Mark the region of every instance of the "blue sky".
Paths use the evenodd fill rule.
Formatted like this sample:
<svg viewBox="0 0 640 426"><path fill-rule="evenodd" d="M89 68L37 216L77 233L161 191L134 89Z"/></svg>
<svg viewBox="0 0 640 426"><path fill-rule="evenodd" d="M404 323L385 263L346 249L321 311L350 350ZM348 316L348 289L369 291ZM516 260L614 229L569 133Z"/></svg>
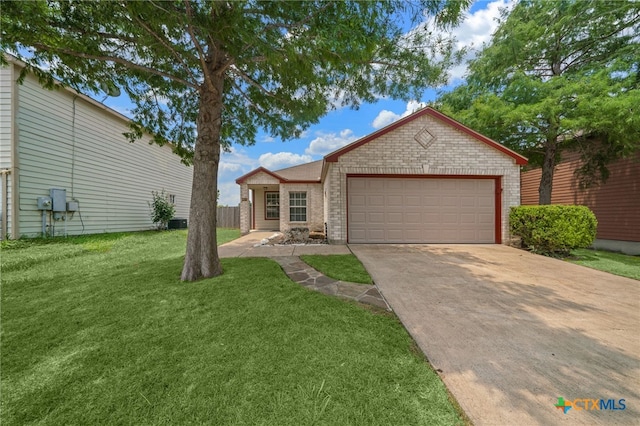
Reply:
<svg viewBox="0 0 640 426"><path fill-rule="evenodd" d="M251 146L233 145L230 153L223 153L221 158L218 181L220 193L220 205L237 205L239 201L239 187L235 182L236 178L260 166L275 170L321 159L324 155L373 132L418 109L425 103L435 99L436 91L433 87L424 91L422 98L406 102L380 98L376 104L364 104L357 110L343 108L331 112L321 119L318 124L311 126L299 139L286 141L274 139L263 133L257 136L255 145ZM511 4L511 0L481 0L474 3L461 25L451 31L456 38L458 47L472 47L479 48L483 42L488 42L497 25L496 20L499 16L499 9ZM445 91L463 81L465 67L461 65L451 70L450 85L439 89ZM127 115L129 105L121 98L106 98L105 104Z"/></svg>

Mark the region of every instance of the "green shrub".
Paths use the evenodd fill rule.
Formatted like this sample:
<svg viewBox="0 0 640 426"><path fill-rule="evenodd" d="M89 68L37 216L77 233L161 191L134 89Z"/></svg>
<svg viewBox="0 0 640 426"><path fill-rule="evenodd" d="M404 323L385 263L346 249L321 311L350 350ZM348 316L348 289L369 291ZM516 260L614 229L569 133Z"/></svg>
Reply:
<svg viewBox="0 0 640 426"><path fill-rule="evenodd" d="M151 211L151 219L158 229L166 229L169 221L174 217L175 211L175 205L169 201L169 197L163 189L162 192L152 191L153 200L149 204Z"/></svg>
<svg viewBox="0 0 640 426"><path fill-rule="evenodd" d="M562 205L543 205L541 206L521 206L512 208L509 217L511 234L521 237L523 247L527 248L535 252L547 255L558 255L565 256L569 254L570 250L578 248L585 248L591 245L595 239L597 224L596 217L590 209L584 206Z"/></svg>

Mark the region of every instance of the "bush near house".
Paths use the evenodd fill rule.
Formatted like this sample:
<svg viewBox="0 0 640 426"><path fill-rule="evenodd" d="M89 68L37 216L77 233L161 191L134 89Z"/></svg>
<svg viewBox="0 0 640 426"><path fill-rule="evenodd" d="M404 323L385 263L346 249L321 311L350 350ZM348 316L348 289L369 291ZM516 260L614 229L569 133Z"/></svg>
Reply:
<svg viewBox="0 0 640 426"><path fill-rule="evenodd" d="M157 229L162 230L167 229L168 222L175 216L175 205L170 200L164 189L160 192L154 191L151 192L153 198L152 202L149 202L151 218L152 222L156 225Z"/></svg>
<svg viewBox="0 0 640 426"><path fill-rule="evenodd" d="M512 208L509 217L511 234L521 238L522 246L540 254L567 256L572 249L585 248L591 245L595 239L597 224L596 217L590 209L584 206L562 205L543 205L539 206L521 206Z"/></svg>

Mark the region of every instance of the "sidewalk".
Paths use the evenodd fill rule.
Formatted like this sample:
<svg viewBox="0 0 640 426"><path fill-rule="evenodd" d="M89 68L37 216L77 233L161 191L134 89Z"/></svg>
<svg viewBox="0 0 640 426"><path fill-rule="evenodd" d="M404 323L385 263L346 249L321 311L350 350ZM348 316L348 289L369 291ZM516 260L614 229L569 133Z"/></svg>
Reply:
<svg viewBox="0 0 640 426"><path fill-rule="evenodd" d="M267 257L296 256L312 254L319 254L323 255L336 254L352 254L346 245L336 245L320 244L300 245L256 246L261 240L269 238L277 232L271 231L255 231L241 237L218 247L218 251L220 258L240 257Z"/></svg>

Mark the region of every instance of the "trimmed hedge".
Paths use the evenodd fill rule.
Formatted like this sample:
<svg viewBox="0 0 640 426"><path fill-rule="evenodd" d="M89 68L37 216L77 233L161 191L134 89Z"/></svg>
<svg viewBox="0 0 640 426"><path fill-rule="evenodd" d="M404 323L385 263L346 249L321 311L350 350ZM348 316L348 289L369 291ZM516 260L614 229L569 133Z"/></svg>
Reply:
<svg viewBox="0 0 640 426"><path fill-rule="evenodd" d="M540 206L521 206L512 208L509 217L511 234L521 237L522 246L535 252L547 255L568 255L572 249L589 247L595 239L597 224L596 217L588 207L569 205L542 205Z"/></svg>

